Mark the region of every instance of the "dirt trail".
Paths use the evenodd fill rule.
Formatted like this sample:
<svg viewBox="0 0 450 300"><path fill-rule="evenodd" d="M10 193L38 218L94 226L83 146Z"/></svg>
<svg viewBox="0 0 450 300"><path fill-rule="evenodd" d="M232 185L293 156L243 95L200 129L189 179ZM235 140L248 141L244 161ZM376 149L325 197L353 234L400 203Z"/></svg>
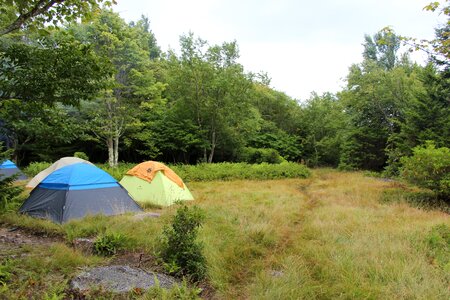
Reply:
<svg viewBox="0 0 450 300"><path fill-rule="evenodd" d="M39 234L31 233L19 228L15 227L0 227L0 243L11 243L16 245L31 244L38 244L40 245L63 241L62 237L49 236L45 234Z"/></svg>

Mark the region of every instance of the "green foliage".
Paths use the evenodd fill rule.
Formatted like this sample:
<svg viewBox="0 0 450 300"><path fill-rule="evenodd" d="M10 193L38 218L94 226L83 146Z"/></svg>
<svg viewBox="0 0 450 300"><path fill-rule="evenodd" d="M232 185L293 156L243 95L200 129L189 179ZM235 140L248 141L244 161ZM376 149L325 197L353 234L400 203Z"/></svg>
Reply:
<svg viewBox="0 0 450 300"><path fill-rule="evenodd" d="M275 164L263 163L259 164L235 163L223 162L225 163L215 163L209 164L205 163L194 165L169 165L169 167L179 175L185 182L196 181L232 180L248 179L253 180L264 180L290 178L307 178L311 175L308 168L302 164L290 162L283 162L279 164ZM117 168L110 167L106 164L97 165L118 180L121 180L125 173L137 164L131 163L120 163Z"/></svg>
<svg viewBox="0 0 450 300"><path fill-rule="evenodd" d="M427 236L426 241L428 248L428 256L434 260L432 261L447 272L450 272L450 227L446 224L441 224L433 227Z"/></svg>
<svg viewBox="0 0 450 300"><path fill-rule="evenodd" d="M225 42L220 45L209 46L206 41L194 37L193 32L180 38L181 55L177 56L174 52L169 52L168 63L168 79L167 96L178 105L179 120L188 119L200 129L202 149L197 154L199 160L210 163L214 161L218 149L230 151L237 145L242 144L241 135L248 128L242 128L249 116L248 112L250 107L248 94L251 88L251 82L243 71L243 67L237 61L239 54L237 42Z"/></svg>
<svg viewBox="0 0 450 300"><path fill-rule="evenodd" d="M201 299L199 296L201 292L201 289L193 287L189 287L187 282L184 279L181 285L175 285L172 289L161 288L158 281L155 280L156 284L147 291L145 293L142 298L138 298L144 300L168 300L172 299L189 300L194 300Z"/></svg>
<svg viewBox="0 0 450 300"><path fill-rule="evenodd" d="M0 212L4 211L8 208L8 204L12 202L17 199L20 194L22 193L23 189L22 187L14 184L15 180L16 180L18 176L17 174L12 176L6 177L0 175ZM3 146L0 142L0 164L4 162L11 155L11 151L7 150L3 150Z"/></svg>
<svg viewBox="0 0 450 300"><path fill-rule="evenodd" d="M238 154L238 159L239 161L251 164L259 164L264 162L271 164L277 164L282 163L284 159L280 155L276 149L272 149L245 147Z"/></svg>
<svg viewBox="0 0 450 300"><path fill-rule="evenodd" d="M437 193L440 197L449 199L450 193L450 149L446 147L436 148L433 142L429 141L424 145L413 148L413 155L410 157L404 157L400 160L403 166L401 169L401 176L410 182L421 187L427 188Z"/></svg>
<svg viewBox="0 0 450 300"><path fill-rule="evenodd" d="M161 250L161 257L165 263L166 269L171 274L187 276L191 280L196 282L202 280L206 275L207 267L205 258L203 254L203 245L197 241L198 230L202 225L204 218L204 212L195 206L191 208L184 206L178 208L170 226L166 226L163 231Z"/></svg>
<svg viewBox="0 0 450 300"><path fill-rule="evenodd" d="M290 161L294 161L299 160L300 156L300 146L297 139L294 135L291 135L279 128L272 122L262 121L260 127L258 131L254 132L247 142L250 147L255 148L260 148L273 149L277 151L283 158ZM251 161L244 161L251 163Z"/></svg>
<svg viewBox="0 0 450 300"><path fill-rule="evenodd" d="M93 245L93 250L95 254L103 256L111 256L117 254L118 251L124 248L127 243L127 238L123 235L119 233L110 233L108 234L104 234L97 237Z"/></svg>
<svg viewBox="0 0 450 300"><path fill-rule="evenodd" d="M47 37L33 43L0 43L0 62L6 61L12 63L0 63L0 72L2 80L0 80L0 100L15 99L25 102L33 103L37 109L44 104L53 105L57 102L68 104L77 105L81 99L91 99L103 86L103 81L110 73L110 67L106 62L98 59L89 46L76 41L72 37L65 35L61 37Z"/></svg>
<svg viewBox="0 0 450 300"><path fill-rule="evenodd" d="M70 29L79 40L86 41L94 46L96 56L111 63L115 75L107 83L107 88L93 101L82 106L82 118L86 126L86 133L102 141L107 148L108 154L108 163L112 166L117 166L119 153L119 143L125 131L134 130L139 124L135 117L138 113L140 103L161 99L161 95L166 86L157 80L150 57L149 41L152 40L148 27L140 23L136 26L127 23L116 13L111 10L103 9L92 22L80 25L75 23Z"/></svg>
<svg viewBox="0 0 450 300"><path fill-rule="evenodd" d="M310 172L308 168L301 164L289 162L284 162L280 164L272 164L264 163L258 164L236 163L221 163L209 164L187 165L180 165L172 166L172 169L185 181L202 181L225 180L237 180L241 179L260 180L264 180L290 178L306 178L310 176Z"/></svg>
<svg viewBox="0 0 450 300"><path fill-rule="evenodd" d="M364 59L375 61L378 65L385 69L389 70L394 68L397 61L396 53L400 46L400 38L391 31L379 31L372 37L368 35L365 35L364 51L363 54Z"/></svg>
<svg viewBox="0 0 450 300"><path fill-rule="evenodd" d="M30 177L34 177L35 176L42 171L51 166L52 163L48 162L33 162L23 169L23 170L26 175Z"/></svg>
<svg viewBox="0 0 450 300"><path fill-rule="evenodd" d="M87 154L83 152L76 152L72 155L75 157L83 159L87 161L89 161L89 158Z"/></svg>
<svg viewBox="0 0 450 300"><path fill-rule="evenodd" d="M33 244L20 247L15 247L14 254L16 257L13 261L11 272L12 276L8 285L8 289L1 295L6 299L62 299L68 284L68 279L76 275L82 267L97 265L105 262L102 258L84 255L61 243L43 244L43 245Z"/></svg>
<svg viewBox="0 0 450 300"><path fill-rule="evenodd" d="M9 259L5 259L0 262L0 285L7 285L12 276L11 271L12 273L13 266L12 261Z"/></svg>
<svg viewBox="0 0 450 300"><path fill-rule="evenodd" d="M341 146L343 142L343 129L345 128L347 117L343 112L342 101L340 101L332 94L326 93L321 96L314 93L302 107L301 117L299 121L301 124L299 133L301 142L302 154L302 158L308 166L330 166L337 167L341 154Z"/></svg>
<svg viewBox="0 0 450 300"><path fill-rule="evenodd" d="M50 24L55 27L66 22L74 21L81 17L87 18L102 5L110 6L116 1L100 0L95 0L55 1L47 0L37 1L33 0L21 1L13 1L1 0L0 4L2 8L2 12L0 20L0 36L26 27L29 30L35 30L40 29L45 32L45 28Z"/></svg>
<svg viewBox="0 0 450 300"><path fill-rule="evenodd" d="M372 60L365 60L361 65L352 65L348 78L347 89L339 94L348 121L343 132L343 141L341 145L340 166L345 169L366 169L380 172L387 165L388 154L392 154L398 148L391 137L400 132L400 124L405 117L405 109L423 93L423 85L418 78L415 67L407 60L391 69L385 69Z"/></svg>
<svg viewBox="0 0 450 300"><path fill-rule="evenodd" d="M444 199L440 199L435 193L429 190L422 190L412 189L405 186L399 186L398 188L394 188L386 190L384 190L379 200L383 203L406 203L410 206L425 210L432 210L441 211L448 214L450 213L450 207L448 203Z"/></svg>

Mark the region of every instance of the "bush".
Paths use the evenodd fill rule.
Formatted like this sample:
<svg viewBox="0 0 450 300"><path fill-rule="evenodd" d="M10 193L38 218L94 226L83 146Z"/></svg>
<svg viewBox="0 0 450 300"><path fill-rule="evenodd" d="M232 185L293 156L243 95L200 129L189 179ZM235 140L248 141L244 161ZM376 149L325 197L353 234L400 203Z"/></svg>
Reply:
<svg viewBox="0 0 450 300"><path fill-rule="evenodd" d="M177 210L177 212L172 222L171 226L166 226L163 230L161 257L168 272L175 275L181 275L186 276L193 281L200 281L206 276L206 260L202 252L204 246L196 241L199 227L200 227L204 218L203 212L199 208L195 206L191 209L184 205Z"/></svg>
<svg viewBox="0 0 450 300"><path fill-rule="evenodd" d="M89 161L89 157L83 152L75 152L73 156L79 158L83 159L87 161Z"/></svg>
<svg viewBox="0 0 450 300"><path fill-rule="evenodd" d="M244 147L238 155L239 161L248 163L253 164L259 164L264 162L271 164L278 164L284 161L284 160L280 155L277 150L269 148L260 148Z"/></svg>
<svg viewBox="0 0 450 300"><path fill-rule="evenodd" d="M436 193L439 197L445 199L450 197L450 149L446 147L436 148L433 142L428 141L424 146L418 146L413 149L413 155L410 157L402 157L401 160L402 166L400 175L412 184L429 189Z"/></svg>
<svg viewBox="0 0 450 300"><path fill-rule="evenodd" d="M238 180L242 179L257 180L283 179L286 178L306 178L310 176L310 172L308 168L301 164L289 162L285 162L280 164L272 164L264 163L258 164L236 163L220 163L192 165L178 165L170 167L185 181L203 181L226 180Z"/></svg>
<svg viewBox="0 0 450 300"><path fill-rule="evenodd" d="M35 176L42 171L51 166L52 163L48 162L32 162L25 168L23 170L26 175L30 177L34 177Z"/></svg>
<svg viewBox="0 0 450 300"><path fill-rule="evenodd" d="M93 251L95 255L110 256L115 255L118 251L124 248L126 244L126 240L125 236L119 233L113 233L111 234L107 234L99 236L95 241L93 245Z"/></svg>

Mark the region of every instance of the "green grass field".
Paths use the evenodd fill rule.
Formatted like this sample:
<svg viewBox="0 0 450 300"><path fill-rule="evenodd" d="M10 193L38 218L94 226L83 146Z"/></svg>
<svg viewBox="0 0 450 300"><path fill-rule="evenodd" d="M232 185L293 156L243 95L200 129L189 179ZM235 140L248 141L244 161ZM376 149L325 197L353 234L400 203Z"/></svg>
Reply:
<svg viewBox="0 0 450 300"><path fill-rule="evenodd" d="M387 192L404 188L401 183L363 176L360 172L341 172L325 169L314 170L309 179L283 179L260 181L239 180L229 181L190 182L189 187L196 200L189 205L198 205L205 211L206 220L200 234L208 264L208 281L214 292L213 297L219 299L450 299L450 273L449 250L450 220L448 214L440 211L419 209L411 206L399 197L398 201L383 201ZM64 284L82 265L108 264L108 258L84 257L64 244L79 236L94 236L105 233L121 233L127 237L127 248L131 251L144 251L151 254L156 250L162 227L176 211L176 207L152 210L162 213L160 218L133 220L132 216L94 217L60 226L10 213L0 216L3 227L12 225L63 237L65 241L59 242L49 248L26 247L27 256L8 260L9 276L5 281L3 292L7 295L17 295L31 289L38 293L38 298L62 292ZM43 267L37 270L29 260L44 253L48 256ZM62 265L61 252L72 259ZM56 286L51 282L64 282Z"/></svg>

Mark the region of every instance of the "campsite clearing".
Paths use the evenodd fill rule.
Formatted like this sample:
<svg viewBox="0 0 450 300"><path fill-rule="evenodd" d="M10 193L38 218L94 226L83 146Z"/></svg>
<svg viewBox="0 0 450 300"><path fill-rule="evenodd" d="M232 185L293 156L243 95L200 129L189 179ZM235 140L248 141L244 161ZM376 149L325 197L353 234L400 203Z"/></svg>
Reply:
<svg viewBox="0 0 450 300"><path fill-rule="evenodd" d="M400 183L368 177L359 172L341 172L325 169L314 170L311 178L257 181L241 180L232 181L190 182L189 187L196 200L187 204L200 206L206 212L206 220L200 234L208 264L208 277L217 299L254 299L377 298L450 299L449 282L449 254L445 250L446 245L430 248L431 232L438 226L449 231L450 221L448 214L435 210L428 211L416 208L401 200L402 193L407 187ZM158 239L163 226L176 211L176 207L172 206L156 211L161 214L160 218L133 219L131 215L108 217L91 217L82 221L73 221L61 226L13 214L3 215L0 221L6 224L38 230L56 231L70 240L77 237L94 236L105 230L126 235L130 252L140 249L149 253L157 249ZM26 259L20 258L26 265L18 265L18 261L11 260L12 268L9 294L16 289L25 290L31 279L48 276L49 280L58 276L64 278L75 273L80 265L95 265L100 263L95 257L86 257L66 246L60 245L50 248L46 267L42 270L33 269ZM70 259L61 270L58 264L62 259L62 254ZM395 201L385 202L386 194L398 195ZM43 294L50 287L38 280ZM26 272L14 272L15 268L22 269L26 267L32 268ZM61 285L55 293L63 291ZM37 249L26 249L31 253Z"/></svg>

